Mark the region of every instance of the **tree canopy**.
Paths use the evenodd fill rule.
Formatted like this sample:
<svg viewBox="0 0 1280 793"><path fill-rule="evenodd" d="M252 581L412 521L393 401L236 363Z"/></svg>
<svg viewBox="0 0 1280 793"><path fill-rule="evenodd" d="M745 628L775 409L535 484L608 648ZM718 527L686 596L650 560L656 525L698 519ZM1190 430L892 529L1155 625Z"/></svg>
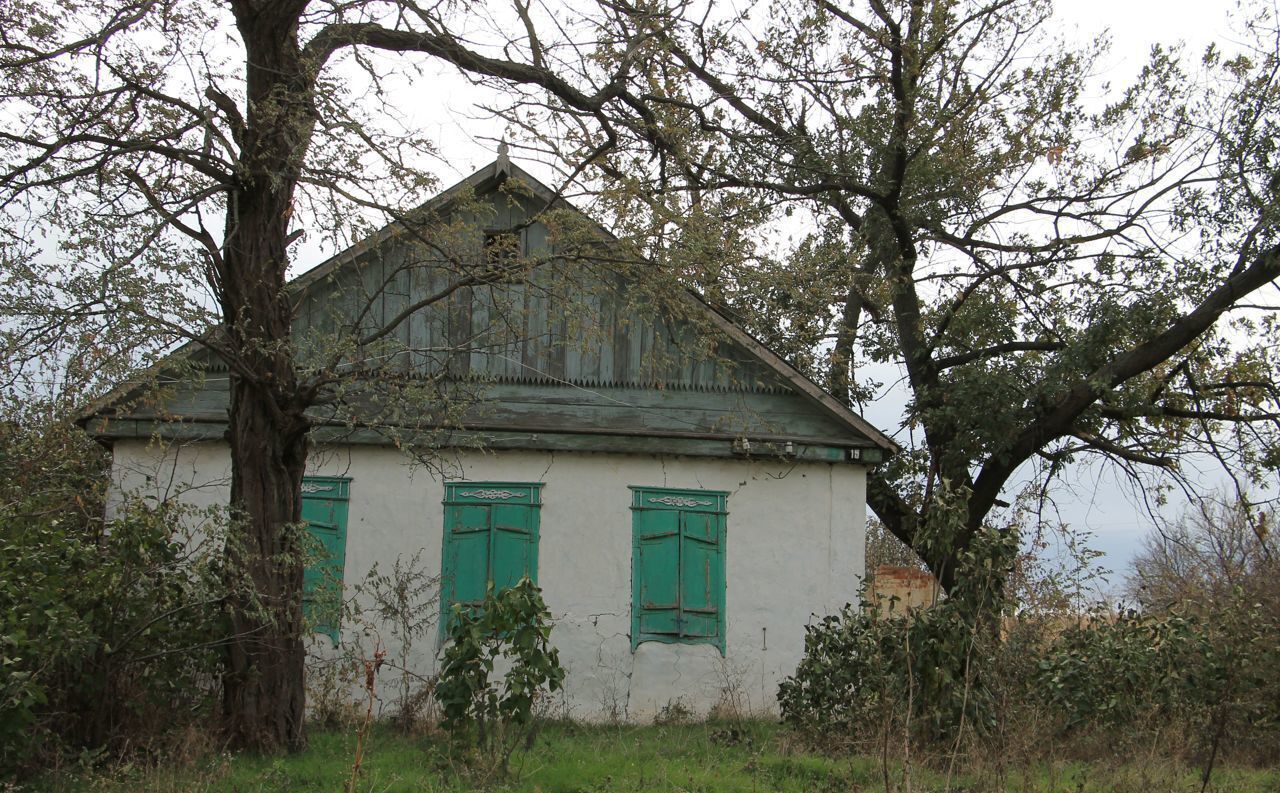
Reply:
<svg viewBox="0 0 1280 793"><path fill-rule="evenodd" d="M1236 53L1211 49L1197 62L1176 49L1157 48L1132 84L1106 94L1095 75L1102 45L1072 48L1055 30L1048 0L869 0L855 3L774 4L738 12L716 6L610 4L600 58L605 68L635 54L621 45L643 32L643 60L617 102L586 112L552 101L525 110L526 128L543 130L542 119L569 119L540 140L571 162L589 158L622 222L664 260L852 405L901 400L903 455L870 474L868 502L889 531L916 549L948 587L970 538L1028 477L1041 489L1075 460L1099 456L1139 480L1196 489L1197 468L1214 458L1241 488L1274 481L1278 459L1276 382L1277 174L1272 154L1280 103L1276 20L1261 6L1244 20L1249 42ZM964 529L938 536L937 506L946 503L964 510Z"/></svg>

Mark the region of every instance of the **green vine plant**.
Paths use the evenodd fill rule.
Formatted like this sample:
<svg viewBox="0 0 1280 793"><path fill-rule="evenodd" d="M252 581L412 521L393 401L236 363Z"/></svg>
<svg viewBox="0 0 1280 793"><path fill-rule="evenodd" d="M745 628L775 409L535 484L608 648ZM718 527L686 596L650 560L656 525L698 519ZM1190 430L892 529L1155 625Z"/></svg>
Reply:
<svg viewBox="0 0 1280 793"><path fill-rule="evenodd" d="M530 749L537 734L536 705L541 699L561 689L565 674L556 649L550 645L551 621L539 589L527 576L514 586L497 592L491 581L484 600L478 608L453 607L439 681L436 686L436 699L443 712L443 727L451 734L457 747L473 746L474 752L463 758L476 770L489 777L504 778L508 773L511 756L517 748ZM505 671L500 682L495 679L495 668L500 664Z"/></svg>

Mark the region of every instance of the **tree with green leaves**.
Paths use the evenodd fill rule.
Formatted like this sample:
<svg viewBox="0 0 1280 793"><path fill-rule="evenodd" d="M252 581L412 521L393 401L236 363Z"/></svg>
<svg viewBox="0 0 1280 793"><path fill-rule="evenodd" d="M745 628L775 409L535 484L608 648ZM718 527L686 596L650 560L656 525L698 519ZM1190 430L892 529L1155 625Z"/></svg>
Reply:
<svg viewBox="0 0 1280 793"><path fill-rule="evenodd" d="M410 67L436 57L471 72L553 91L571 106L590 110L613 90L585 94L542 68L535 41L531 64L503 57L501 45L472 47L450 27L473 28L480 15L447 5L388 2L134 0L97 6L10 0L0 5L0 109L7 121L1 134L0 206L4 212L3 332L6 375L40 389L40 362L77 366L92 382L95 358L135 361L139 347L159 356L180 339L229 369L232 525L227 566L245 575L229 596L223 710L231 743L263 751L304 745L302 575L300 491L317 406L343 421L343 404L369 404L366 383L377 382L404 404L406 393L423 416L441 417L440 378L415 379L393 370L372 378L373 362L401 360L412 350L392 349L397 327L422 311L447 307L452 296L473 286L524 279L535 264L503 256L458 257L434 219L405 214L434 186L421 167L435 148L419 131L398 128L397 97L390 89L400 62ZM373 228L370 218L389 219L424 252L399 270L454 264L450 282L376 328L357 304L323 347L304 350L293 335L295 293L286 288L286 276L304 219L337 244L364 238ZM370 303L389 288L387 283L355 290Z"/></svg>
<svg viewBox="0 0 1280 793"><path fill-rule="evenodd" d="M1194 492L1198 465L1214 459L1239 481L1272 481L1280 459L1280 395L1276 383L1277 202L1280 188L1273 152L1280 112L1279 37L1275 16L1261 5L1247 21L1252 44L1238 52L1211 51L1189 66L1176 50L1157 49L1133 83L1100 102L1095 75L1104 46L1069 47L1054 30L1050 0L823 0L740 10L703 5L610 3L601 23L599 70L641 57L620 98L601 109L580 110L551 99L524 109L525 129L570 162L591 161L623 228L648 239L652 256L674 268L849 404L901 403L903 453L868 477L868 502L887 530L914 549L949 590L956 586L957 561L979 530L1029 482L1042 489L1076 461L1100 457L1147 487L1153 479ZM963 510L962 526L948 536L933 536L931 511L938 502Z"/></svg>

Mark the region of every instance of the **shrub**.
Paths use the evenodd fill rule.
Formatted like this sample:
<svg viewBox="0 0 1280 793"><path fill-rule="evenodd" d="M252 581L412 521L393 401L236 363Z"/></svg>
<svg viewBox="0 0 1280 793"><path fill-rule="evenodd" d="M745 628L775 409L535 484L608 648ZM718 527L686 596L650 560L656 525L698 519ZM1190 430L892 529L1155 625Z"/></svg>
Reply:
<svg viewBox="0 0 1280 793"><path fill-rule="evenodd" d="M1274 764L1280 751L1280 642L1280 627L1268 605L1241 598L1192 613L1099 612L1063 626L1063 619L1027 615L1007 621L999 633L972 622L948 600L924 612L885 617L872 610L851 607L808 628L803 658L795 674L780 686L779 701L785 720L811 739L852 748L885 743L891 737L908 736L916 753L953 755L957 750L975 750L1000 765L1012 754L1027 763L1050 758L1055 750L1086 759L1111 755L1128 756L1138 749L1210 768L1221 759Z"/></svg>
<svg viewBox="0 0 1280 793"><path fill-rule="evenodd" d="M987 529L978 533L959 561L958 582L949 597L931 608L882 618L874 608L849 607L806 628L804 655L794 675L780 684L779 703L784 719L812 737L833 738L855 743L887 739L890 733L906 730L929 743L950 746L965 729L986 733L995 722L987 676L998 639L999 619L1004 603L1003 580L1017 551L1016 534ZM938 509L936 523L926 529L939 539L956 529L957 512Z"/></svg>
<svg viewBox="0 0 1280 793"><path fill-rule="evenodd" d="M473 610L454 605L449 632L450 645L445 650L441 672L434 692L444 715L443 726L458 740L474 739L487 770L505 776L511 754L521 744L530 747L535 733L535 705L540 698L560 689L565 675L556 649L548 644L551 631L550 617L536 585L526 577L515 586L496 592L490 582L484 602ZM506 668L501 685L491 679L500 660Z"/></svg>
<svg viewBox="0 0 1280 793"><path fill-rule="evenodd" d="M105 469L102 453L74 428L55 423L28 430L9 429L0 440L0 459L13 474L0 491L0 666L0 770L10 773L52 761L62 752L117 750L127 745L141 746L181 725L184 713L194 719L205 704L218 667L213 639L220 634L219 588L213 567L174 530L191 516L172 505L125 504L110 526L101 521Z"/></svg>
<svg viewBox="0 0 1280 793"><path fill-rule="evenodd" d="M1071 740L1103 743L1121 751L1137 742L1151 743L1167 732L1169 753L1186 753L1202 763L1211 764L1225 744L1236 758L1274 761L1280 732L1280 687L1273 673L1280 661L1280 649L1274 639L1280 627L1261 603L1221 602L1208 613L1144 613L1125 609L1113 616L1103 614L1066 630L1044 650L1033 692L1058 719L1059 734Z"/></svg>
<svg viewBox="0 0 1280 793"><path fill-rule="evenodd" d="M1063 731L1098 729L1135 732L1140 725L1153 723L1167 724L1192 706L1187 694L1200 682L1194 679L1201 670L1195 660L1205 651L1204 638L1195 624L1179 616L1155 617L1124 609L1112 617L1103 612L1066 629L1042 654L1036 686L1045 704L1060 717Z"/></svg>
<svg viewBox="0 0 1280 793"><path fill-rule="evenodd" d="M953 603L945 601L930 609L903 615L881 616L876 609L847 606L841 613L806 628L805 651L795 673L780 685L778 699L784 720L811 737L853 745L876 743L905 730L927 743L947 745L964 729L987 730L993 721L990 694L985 684L985 671L990 665L991 640L982 627L962 619Z"/></svg>

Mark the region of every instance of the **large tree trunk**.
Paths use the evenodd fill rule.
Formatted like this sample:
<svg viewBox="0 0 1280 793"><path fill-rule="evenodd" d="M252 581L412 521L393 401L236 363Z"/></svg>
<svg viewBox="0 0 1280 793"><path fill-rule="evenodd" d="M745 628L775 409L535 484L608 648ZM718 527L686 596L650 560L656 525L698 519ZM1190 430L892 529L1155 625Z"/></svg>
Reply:
<svg viewBox="0 0 1280 793"><path fill-rule="evenodd" d="M237 378L232 385L231 431L232 463L231 500L238 514L228 552L231 573L237 583L230 605L231 632L224 685L224 713L229 737L233 745L265 751L304 748L304 658L301 599L303 567L300 551L300 486L305 466L307 447L305 423L295 416L282 426L267 403L273 396Z"/></svg>
<svg viewBox="0 0 1280 793"><path fill-rule="evenodd" d="M292 306L284 290L287 262L286 247L293 195L314 123L310 93L314 77L301 61L297 39L298 16L305 2L233 0L232 5L245 44L247 104L241 147L241 183L229 196L223 261L216 283L233 357L229 417L232 460L231 505L237 516L228 546L229 573L241 583L229 596L231 626L223 697L225 724L232 745L261 751L298 750L304 747L304 649L302 631L301 485L308 449L307 395L300 389L291 341Z"/></svg>
<svg viewBox="0 0 1280 793"><path fill-rule="evenodd" d="M224 309L241 373L232 373L229 430L232 461L231 503L236 517L228 546L229 573L236 585L231 594L231 632L224 689L225 724L234 745L263 751L298 750L303 747L304 690L301 593L303 577L300 494L308 447L305 401L300 398L290 343L290 306L283 291L285 234L284 197L262 190L255 195L242 195L233 245L228 246L227 269L237 277L224 286Z"/></svg>

